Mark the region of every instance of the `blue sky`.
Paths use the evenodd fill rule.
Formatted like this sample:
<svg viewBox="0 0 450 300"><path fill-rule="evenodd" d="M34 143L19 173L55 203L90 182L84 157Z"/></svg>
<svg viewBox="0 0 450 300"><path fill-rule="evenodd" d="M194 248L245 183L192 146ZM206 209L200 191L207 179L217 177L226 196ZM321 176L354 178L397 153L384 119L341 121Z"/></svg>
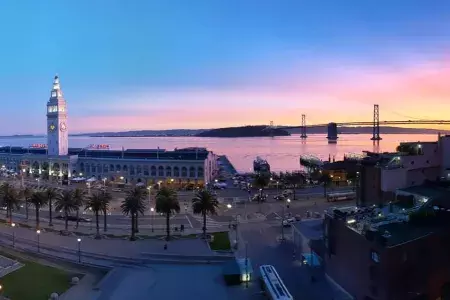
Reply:
<svg viewBox="0 0 450 300"><path fill-rule="evenodd" d="M386 90L386 78L395 73L401 79L422 72L423 65L429 73L430 67L447 63L450 39L450 1L379 0L375 1L323 1L211 0L173 1L132 0L22 1L7 0L0 2L0 20L2 44L0 48L0 94L4 115L0 123L9 124L19 113L25 119L14 127L1 126L0 134L17 133L41 133L45 131L45 107L54 74L59 73L70 111L70 127L73 132L130 129L196 128L276 122L286 124L295 123L301 113L309 113L314 121L323 122L341 105L352 100L369 118L373 99L350 99L357 80L369 73L380 77L366 79L375 82L366 93ZM386 118L393 119L387 112L398 109L386 94ZM420 110L419 99L414 101L411 114ZM405 87L400 86L388 86L397 91ZM341 118L353 118L348 113ZM336 85L345 89L337 91ZM399 80L390 78L389 83ZM360 115L356 109L353 114Z"/></svg>

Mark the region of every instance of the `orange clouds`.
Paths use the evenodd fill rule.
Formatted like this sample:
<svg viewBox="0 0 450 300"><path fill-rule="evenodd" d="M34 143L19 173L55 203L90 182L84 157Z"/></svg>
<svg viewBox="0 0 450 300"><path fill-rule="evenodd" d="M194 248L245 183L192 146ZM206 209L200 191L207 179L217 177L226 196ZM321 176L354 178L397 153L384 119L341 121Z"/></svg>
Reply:
<svg viewBox="0 0 450 300"><path fill-rule="evenodd" d="M276 124L294 125L300 123L301 113L306 114L308 123L318 123L350 121L370 121L372 117L372 108L375 103L380 105L381 120L405 120L410 116L417 118L450 119L450 62L446 60L429 62L416 62L405 68L386 67L385 68L341 66L325 76L309 78L286 73L283 78L274 78L271 85L269 77L262 80L266 85L229 88L175 89L142 91L133 95L128 93L112 101L105 112L103 105L94 115L71 117L71 123L75 131L83 132L90 131L105 131L182 128L208 128L257 124L267 124L272 120Z"/></svg>

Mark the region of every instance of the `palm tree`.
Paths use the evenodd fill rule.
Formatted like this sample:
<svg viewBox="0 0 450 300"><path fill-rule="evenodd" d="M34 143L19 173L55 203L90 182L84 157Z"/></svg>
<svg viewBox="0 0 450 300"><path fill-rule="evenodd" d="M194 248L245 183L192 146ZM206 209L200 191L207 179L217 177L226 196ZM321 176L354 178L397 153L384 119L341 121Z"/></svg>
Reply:
<svg viewBox="0 0 450 300"><path fill-rule="evenodd" d="M73 211L78 209L77 203L75 201L73 192L68 190L64 190L62 193L55 198L55 210L58 211L62 211L64 212L65 222L65 232L68 232L68 220L69 214Z"/></svg>
<svg viewBox="0 0 450 300"><path fill-rule="evenodd" d="M30 199L30 203L35 207L36 217L36 228L37 230L40 229L40 220L39 216L40 208L41 208L47 204L47 197L45 193L46 192L34 191Z"/></svg>
<svg viewBox="0 0 450 300"><path fill-rule="evenodd" d="M159 189L156 195L156 212L165 214L166 218L166 231L167 233L166 240L170 240L170 217L173 212L180 213L180 206L177 198L177 194L174 190L167 187L163 187Z"/></svg>
<svg viewBox="0 0 450 300"><path fill-rule="evenodd" d="M78 228L79 226L79 216L80 208L83 207L86 200L86 191L79 188L76 188L73 193L73 198L76 205L76 216L77 218L76 223L76 227L74 228Z"/></svg>
<svg viewBox="0 0 450 300"><path fill-rule="evenodd" d="M20 207L19 202L20 196L17 190L11 184L4 182L0 187L0 195L2 199L3 203L6 207L7 211L7 216L9 216L9 222L12 223L12 211L14 208L19 209Z"/></svg>
<svg viewBox="0 0 450 300"><path fill-rule="evenodd" d="M55 188L47 188L44 192L45 195L47 199L47 201L49 208L49 226L53 226L52 219L52 212L53 208L52 203L59 195L59 194Z"/></svg>
<svg viewBox="0 0 450 300"><path fill-rule="evenodd" d="M138 232L137 227L137 217L140 212L143 215L146 208L145 203L146 195L146 191L139 187L135 187L134 189L127 192L127 195L121 205L122 212L126 215L131 215L131 235L130 240L133 241L136 239L135 234Z"/></svg>
<svg viewBox="0 0 450 300"><path fill-rule="evenodd" d="M33 193L33 190L31 188L27 187L26 187L22 190L22 194L25 201L25 205L26 217L27 221L29 218L29 202L31 197Z"/></svg>
<svg viewBox="0 0 450 300"><path fill-rule="evenodd" d="M203 237L206 238L206 218L207 214L216 215L219 204L216 198L210 191L206 190L199 190L196 194L192 201L193 214L201 214L203 217Z"/></svg>
<svg viewBox="0 0 450 300"><path fill-rule="evenodd" d="M107 213L109 209L109 204L112 199L112 195L109 193L105 191L103 191L101 192L102 196L102 210L104 217L104 232L107 232Z"/></svg>
<svg viewBox="0 0 450 300"><path fill-rule="evenodd" d="M99 214L103 209L104 200L103 199L103 193L98 192L93 194L87 199L85 209L90 209L94 212L96 220L96 239L100 239L101 238L100 234L99 221Z"/></svg>
<svg viewBox="0 0 450 300"><path fill-rule="evenodd" d="M269 181L270 180L268 176L264 174L257 174L254 180L254 181L253 185L258 188L259 188L260 193L258 199L258 203L261 204L263 196L263 192L264 188L268 185ZM261 210L260 204L259 206L259 210Z"/></svg>

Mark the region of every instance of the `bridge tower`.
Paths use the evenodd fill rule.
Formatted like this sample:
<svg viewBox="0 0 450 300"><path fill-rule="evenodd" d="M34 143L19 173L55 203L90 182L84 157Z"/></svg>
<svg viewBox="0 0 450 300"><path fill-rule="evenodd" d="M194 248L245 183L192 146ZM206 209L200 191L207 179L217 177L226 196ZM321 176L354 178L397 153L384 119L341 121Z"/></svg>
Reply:
<svg viewBox="0 0 450 300"><path fill-rule="evenodd" d="M300 138L302 139L306 139L307 138L306 129L306 115L304 114L302 114L301 125L301 134Z"/></svg>
<svg viewBox="0 0 450 300"><path fill-rule="evenodd" d="M275 122L271 121L270 122L269 128L271 136L274 137L274 131L273 133L274 129L274 123Z"/></svg>
<svg viewBox="0 0 450 300"><path fill-rule="evenodd" d="M376 141L382 140L382 138L380 137L379 110L379 106L378 104L374 104L373 119L373 135L371 139L371 140Z"/></svg>

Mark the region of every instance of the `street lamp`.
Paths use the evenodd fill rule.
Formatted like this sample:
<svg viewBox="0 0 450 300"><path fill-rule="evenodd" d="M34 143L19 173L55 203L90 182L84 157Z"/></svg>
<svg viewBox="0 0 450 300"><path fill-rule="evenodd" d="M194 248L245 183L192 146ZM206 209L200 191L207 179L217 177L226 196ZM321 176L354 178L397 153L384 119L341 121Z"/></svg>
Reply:
<svg viewBox="0 0 450 300"><path fill-rule="evenodd" d="M154 208L152 207L150 208L151 212L151 229L153 233L154 231Z"/></svg>
<svg viewBox="0 0 450 300"><path fill-rule="evenodd" d="M279 194L279 181L276 181L277 193L278 196Z"/></svg>
<svg viewBox="0 0 450 300"><path fill-rule="evenodd" d="M151 188L153 187L149 186L147 187L148 191L148 205L150 208L151 202Z"/></svg>
<svg viewBox="0 0 450 300"><path fill-rule="evenodd" d="M37 248L39 254L40 251L40 235L41 231L39 230L36 231L37 237Z"/></svg>
<svg viewBox="0 0 450 300"><path fill-rule="evenodd" d="M24 174L26 171L26 170L24 167L22 170L21 177L21 182L23 188L24 186Z"/></svg>
<svg viewBox="0 0 450 300"><path fill-rule="evenodd" d="M38 183L38 190L40 187L40 178L36 178L36 180Z"/></svg>
<svg viewBox="0 0 450 300"><path fill-rule="evenodd" d="M12 228L12 237L13 249L15 246L15 231L14 229L16 224L14 223L11 224Z"/></svg>
<svg viewBox="0 0 450 300"><path fill-rule="evenodd" d="M78 262L81 263L81 238L79 238L77 239L78 245Z"/></svg>
<svg viewBox="0 0 450 300"><path fill-rule="evenodd" d="M106 182L107 178L103 178L102 181L103 179L103 186L106 187Z"/></svg>

